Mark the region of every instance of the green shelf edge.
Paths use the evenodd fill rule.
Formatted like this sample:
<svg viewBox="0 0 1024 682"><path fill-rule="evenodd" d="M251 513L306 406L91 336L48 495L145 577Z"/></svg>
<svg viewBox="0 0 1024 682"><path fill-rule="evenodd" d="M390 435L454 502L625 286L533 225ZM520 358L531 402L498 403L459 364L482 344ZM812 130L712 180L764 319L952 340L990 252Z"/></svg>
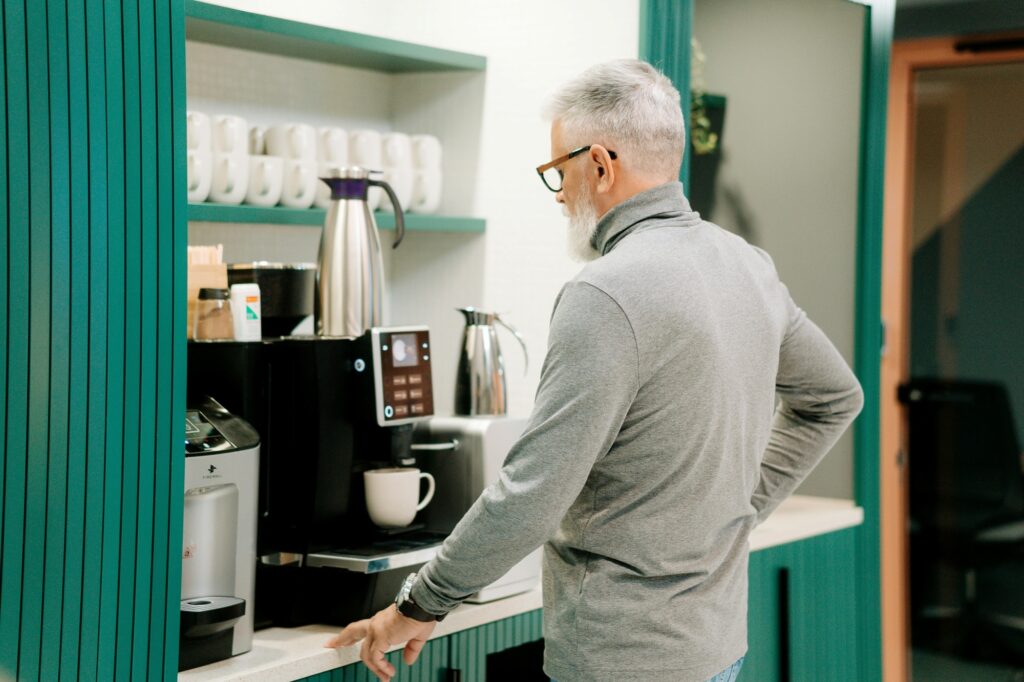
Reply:
<svg viewBox="0 0 1024 682"><path fill-rule="evenodd" d="M327 210L318 208L300 209L285 207L264 207L244 205L232 205L208 203L189 203L188 208L188 221L243 223L313 226L323 226ZM482 233L486 227L486 220L482 218L407 213L404 218L407 231ZM379 227L383 229L394 229L394 214L378 211L374 215Z"/></svg>
<svg viewBox="0 0 1024 682"><path fill-rule="evenodd" d="M454 71L484 71L487 57L289 20L233 9L195 0L185 0L186 39L229 47L391 73Z"/></svg>

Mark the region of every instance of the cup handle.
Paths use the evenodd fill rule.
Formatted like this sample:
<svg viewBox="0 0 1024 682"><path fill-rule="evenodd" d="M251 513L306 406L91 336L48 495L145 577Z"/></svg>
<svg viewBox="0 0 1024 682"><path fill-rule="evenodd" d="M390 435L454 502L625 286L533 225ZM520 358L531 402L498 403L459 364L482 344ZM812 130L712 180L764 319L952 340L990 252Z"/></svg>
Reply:
<svg viewBox="0 0 1024 682"><path fill-rule="evenodd" d="M198 161L196 156L192 154L188 154L187 160L188 192L195 192L199 187Z"/></svg>
<svg viewBox="0 0 1024 682"><path fill-rule="evenodd" d="M422 510L429 504L433 497L435 492L435 479L430 473L424 472L420 472L420 479L426 478L428 483L428 490L424 499L417 505L416 510L417 512Z"/></svg>
<svg viewBox="0 0 1024 682"><path fill-rule="evenodd" d="M234 159L224 159L224 184L226 185L224 188L224 194L227 195L231 194L234 189Z"/></svg>
<svg viewBox="0 0 1024 682"><path fill-rule="evenodd" d="M225 152L230 153L234 153L233 135L234 129L233 120L228 118L221 118L218 123L221 136L224 141Z"/></svg>
<svg viewBox="0 0 1024 682"><path fill-rule="evenodd" d="M268 170L269 164L266 160L262 160L257 164L259 185L258 195L262 197L268 195L270 188L270 175Z"/></svg>

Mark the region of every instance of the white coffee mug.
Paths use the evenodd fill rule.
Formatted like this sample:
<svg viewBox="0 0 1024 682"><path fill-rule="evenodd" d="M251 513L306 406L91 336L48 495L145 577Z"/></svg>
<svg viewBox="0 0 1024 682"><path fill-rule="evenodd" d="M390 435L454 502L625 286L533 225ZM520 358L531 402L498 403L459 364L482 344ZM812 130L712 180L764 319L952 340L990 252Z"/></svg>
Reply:
<svg viewBox="0 0 1024 682"><path fill-rule="evenodd" d="M248 180L249 162L247 156L220 153L213 155L213 180L210 191L209 197L213 202L228 204L240 204L245 197L248 187Z"/></svg>
<svg viewBox="0 0 1024 682"><path fill-rule="evenodd" d="M248 126L244 118L232 115L217 115L212 118L213 140L213 152L218 153L231 154L244 156L248 154Z"/></svg>
<svg viewBox="0 0 1024 682"><path fill-rule="evenodd" d="M414 186L414 172L410 166L396 167L386 169L383 175L383 180L392 187L403 210L407 210L411 204ZM394 213L394 209L388 196L384 194L379 202L381 210Z"/></svg>
<svg viewBox="0 0 1024 682"><path fill-rule="evenodd" d="M187 149L187 191L188 201L194 203L206 201L210 193L213 172L212 165L212 155L209 150L197 149Z"/></svg>
<svg viewBox="0 0 1024 682"><path fill-rule="evenodd" d="M279 157L273 156L259 155L249 157L249 179L245 202L252 205L269 207L277 204L281 198L283 186L283 160Z"/></svg>
<svg viewBox="0 0 1024 682"><path fill-rule="evenodd" d="M349 133L349 161L351 165L360 167L369 170L382 170L382 163L381 134L374 130L359 130Z"/></svg>
<svg viewBox="0 0 1024 682"><path fill-rule="evenodd" d="M315 197L317 184L319 182L316 162L312 161L295 159L285 159L283 170L283 186L281 198L281 204L293 208L309 208L313 203Z"/></svg>
<svg viewBox="0 0 1024 682"><path fill-rule="evenodd" d="M404 133L398 132L391 132L382 136L382 162L384 167L403 167L412 165L412 149L410 137Z"/></svg>
<svg viewBox="0 0 1024 682"><path fill-rule="evenodd" d="M414 135L411 139L413 163L415 167L423 169L440 167L442 162L442 149L441 144L438 138L432 135Z"/></svg>
<svg viewBox="0 0 1024 682"><path fill-rule="evenodd" d="M342 166L338 164L325 161L319 161L317 168L318 170L314 205L320 208L328 208L331 201L331 191L328 185L320 179L331 176L332 170Z"/></svg>
<svg viewBox="0 0 1024 682"><path fill-rule="evenodd" d="M267 128L263 126L253 126L249 128L248 147L248 151L250 155L263 155L267 154L265 144Z"/></svg>
<svg viewBox="0 0 1024 682"><path fill-rule="evenodd" d="M280 156L287 159L298 159L312 161L316 161L316 133L314 128L310 125L298 123L290 123L269 127L266 134L266 151L269 155Z"/></svg>
<svg viewBox="0 0 1024 682"><path fill-rule="evenodd" d="M325 162L344 167L348 165L349 151L349 143L347 131L337 127L320 127L317 132L317 157L319 161Z"/></svg>
<svg viewBox="0 0 1024 682"><path fill-rule="evenodd" d="M433 475L411 467L368 470L364 472L364 480L366 504L370 518L376 525L386 528L395 528L407 526L413 522L417 512L425 508L431 501L435 491L435 481ZM420 479L427 479L428 489L424 499L419 500Z"/></svg>
<svg viewBox="0 0 1024 682"><path fill-rule="evenodd" d="M436 213L440 206L442 191L442 174L440 169L414 171L414 188L409 210L418 213L425 214Z"/></svg>
<svg viewBox="0 0 1024 682"><path fill-rule="evenodd" d="M212 152L211 133L211 124L209 116L204 113L197 111L187 111L187 148L208 152Z"/></svg>

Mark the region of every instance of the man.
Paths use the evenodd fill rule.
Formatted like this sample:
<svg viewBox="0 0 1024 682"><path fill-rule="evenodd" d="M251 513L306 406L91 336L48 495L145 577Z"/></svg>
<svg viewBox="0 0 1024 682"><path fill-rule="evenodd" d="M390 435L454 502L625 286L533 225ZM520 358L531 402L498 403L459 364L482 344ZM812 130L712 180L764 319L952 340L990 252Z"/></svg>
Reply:
<svg viewBox="0 0 1024 682"><path fill-rule="evenodd" d="M623 59L593 67L562 88L550 104L552 161L537 169L569 217L570 250L590 263L560 292L552 317L548 350L532 416L524 434L511 451L498 481L484 492L429 564L410 580L398 604L344 630L327 645L344 647L364 638L361 658L380 679L389 680L396 672L383 656L389 647L406 641L405 662L413 663L439 617L500 576L535 547L545 543L544 584L545 673L562 682L735 679L746 650L748 536L796 487L845 430L863 405L859 384L834 346L791 300L768 255L693 213L677 180L686 141L678 93L667 78L646 63Z"/></svg>

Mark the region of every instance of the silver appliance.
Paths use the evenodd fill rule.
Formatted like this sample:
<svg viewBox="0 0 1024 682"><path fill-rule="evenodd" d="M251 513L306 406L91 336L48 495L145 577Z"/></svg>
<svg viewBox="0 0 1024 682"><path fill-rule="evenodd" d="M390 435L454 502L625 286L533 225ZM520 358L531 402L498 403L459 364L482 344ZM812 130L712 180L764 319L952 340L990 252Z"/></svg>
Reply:
<svg viewBox="0 0 1024 682"><path fill-rule="evenodd" d="M487 486L496 481L507 454L526 428L527 419L504 417L436 417L417 426L414 437L420 468L433 474L440 492L424 511L424 522L429 529L446 534L450 533ZM540 583L542 551L539 547L496 581L467 600L474 603L488 602L530 590Z"/></svg>
<svg viewBox="0 0 1024 682"><path fill-rule="evenodd" d="M487 415L507 415L507 389L504 364L498 341L495 323L501 324L513 334L522 347L528 371L528 354L525 341L521 334L496 313L484 312L471 307L456 309L465 316L465 324L457 373L455 397L455 414L468 416Z"/></svg>
<svg viewBox="0 0 1024 682"><path fill-rule="evenodd" d="M186 412L184 513L183 527L179 670L185 670L250 651L252 647L256 556L256 517L259 468L259 435L249 424L229 413L217 402L208 398Z"/></svg>
<svg viewBox="0 0 1024 682"><path fill-rule="evenodd" d="M394 208L396 236L392 248L397 248L404 236L404 216L395 192L387 183L369 178L370 171L356 167L331 169L328 176L320 179L331 189L331 200L320 242L314 307L316 333L323 336L336 337L358 337L369 329L383 324L382 312L385 289L380 239L373 214L367 202L368 187L381 187L388 195Z"/></svg>

